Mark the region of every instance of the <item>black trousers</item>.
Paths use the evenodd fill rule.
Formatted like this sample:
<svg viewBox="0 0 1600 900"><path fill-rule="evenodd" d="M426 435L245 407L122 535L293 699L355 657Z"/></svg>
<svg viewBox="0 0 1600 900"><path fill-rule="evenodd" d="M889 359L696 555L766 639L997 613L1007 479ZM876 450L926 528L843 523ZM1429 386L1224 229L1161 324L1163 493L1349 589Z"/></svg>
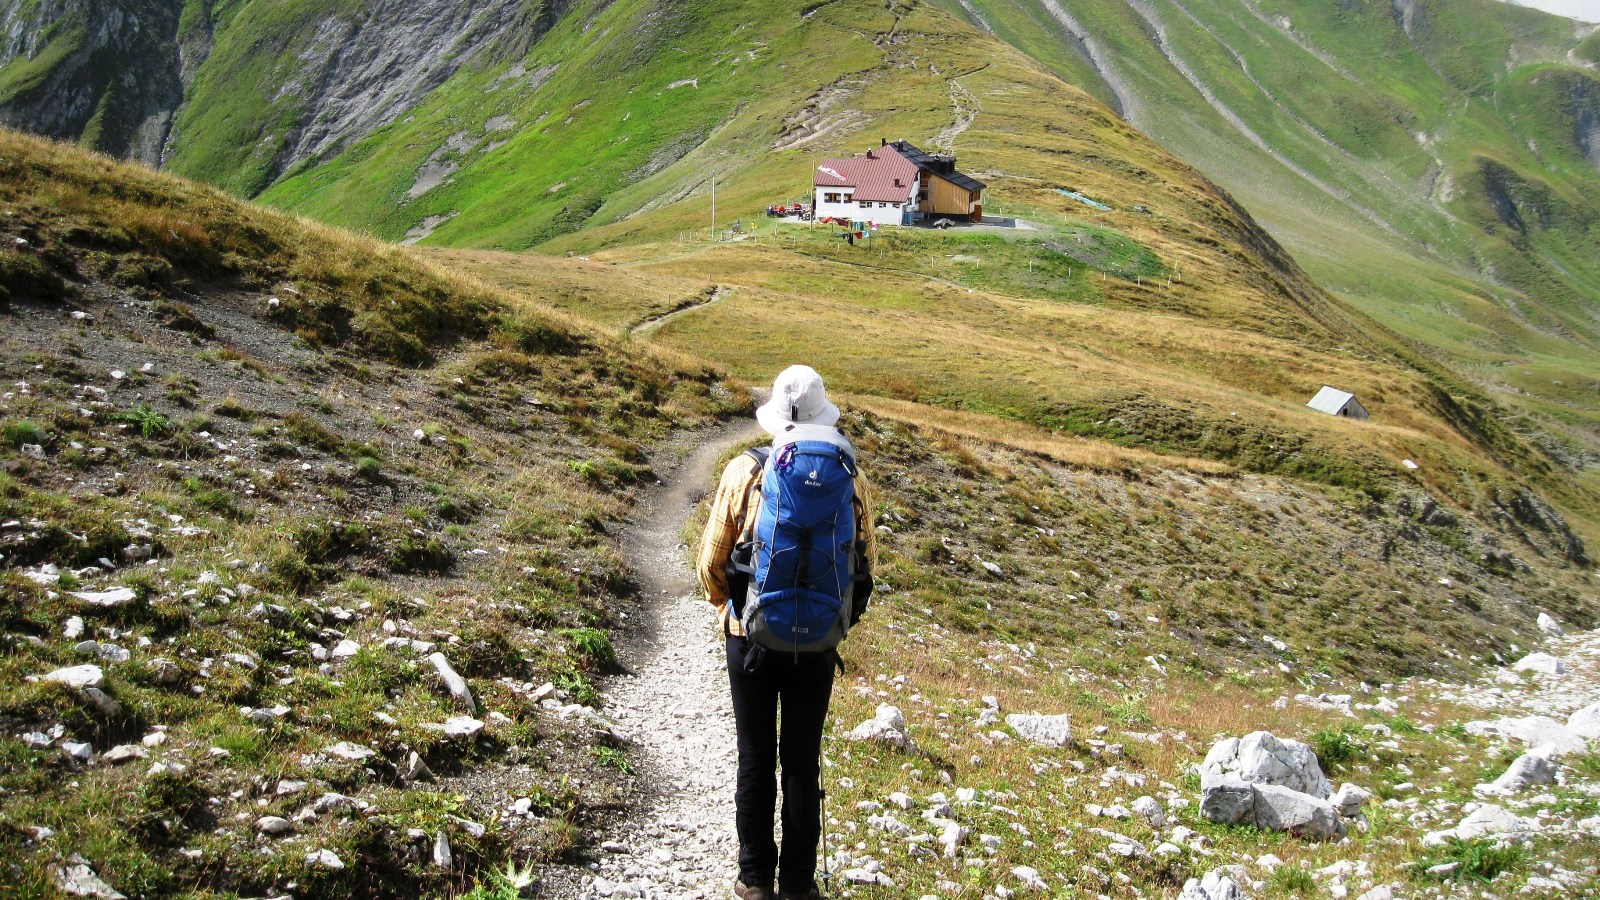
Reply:
<svg viewBox="0 0 1600 900"><path fill-rule="evenodd" d="M803 893L813 888L821 826L820 748L834 676L835 655L828 653L794 655L768 650L755 670L746 672L746 639L727 637L728 668L737 732L738 761L735 797L740 879L747 886L772 887L775 882L780 890ZM782 853L773 838L778 785L777 766L782 763Z"/></svg>

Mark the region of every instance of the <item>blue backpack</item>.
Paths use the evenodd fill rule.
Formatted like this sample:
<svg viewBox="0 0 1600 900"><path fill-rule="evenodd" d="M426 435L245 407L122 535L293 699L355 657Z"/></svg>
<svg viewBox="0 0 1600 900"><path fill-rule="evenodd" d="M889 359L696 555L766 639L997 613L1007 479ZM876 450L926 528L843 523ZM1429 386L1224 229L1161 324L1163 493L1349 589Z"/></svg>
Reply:
<svg viewBox="0 0 1600 900"><path fill-rule="evenodd" d="M854 619L851 608L857 579L871 576L857 570L857 517L855 505L855 463L847 447L821 440L802 440L783 445L770 455L755 450L751 455L762 461L762 504L745 540L736 549L731 568L747 586L735 607L746 636L761 647L784 652L803 653L831 651L845 638Z"/></svg>

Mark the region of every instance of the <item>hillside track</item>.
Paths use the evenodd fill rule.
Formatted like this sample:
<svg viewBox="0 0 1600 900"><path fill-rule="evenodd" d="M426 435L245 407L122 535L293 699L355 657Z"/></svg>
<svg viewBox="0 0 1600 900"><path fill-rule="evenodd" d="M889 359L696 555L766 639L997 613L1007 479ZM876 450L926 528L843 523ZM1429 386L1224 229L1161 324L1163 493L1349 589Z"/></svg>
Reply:
<svg viewBox="0 0 1600 900"><path fill-rule="evenodd" d="M604 685L604 714L630 736L629 758L635 769L634 788L624 815L603 825L595 839L600 856L584 867L569 866L546 873L539 895L558 898L621 897L705 897L730 895L736 868L732 774L736 765L735 736L721 641L711 608L701 599L683 535L685 523L714 487L718 461L734 447L760 436L754 420L740 420L712 430L680 434L655 461L662 480L639 501L637 518L622 533L622 551L639 589L639 599L617 641L622 673Z"/></svg>
<svg viewBox="0 0 1600 900"><path fill-rule="evenodd" d="M727 296L730 290L719 284L706 294L701 295L701 299L683 304L662 313L650 316L638 322L629 329L629 337L641 337L653 332L672 320L716 303Z"/></svg>

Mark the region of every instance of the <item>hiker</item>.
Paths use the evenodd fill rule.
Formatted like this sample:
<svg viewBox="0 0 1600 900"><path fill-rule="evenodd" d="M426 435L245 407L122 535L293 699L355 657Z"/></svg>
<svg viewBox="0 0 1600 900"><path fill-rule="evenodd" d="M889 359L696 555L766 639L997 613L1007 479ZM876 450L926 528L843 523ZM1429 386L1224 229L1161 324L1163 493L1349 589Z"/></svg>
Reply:
<svg viewBox="0 0 1600 900"><path fill-rule="evenodd" d="M726 465L716 492L697 561L700 584L721 619L737 734L736 829L739 840L739 875L733 891L738 900L812 900L821 896L815 881L818 843L822 835L821 741L836 668L844 670L835 646L867 607L876 548L871 515L871 487L855 469L853 445L836 426L840 412L827 398L821 376L808 366L791 366L777 376L770 400L755 411L757 420L773 438L771 446L741 454ZM782 851L774 840L779 762L782 766Z"/></svg>

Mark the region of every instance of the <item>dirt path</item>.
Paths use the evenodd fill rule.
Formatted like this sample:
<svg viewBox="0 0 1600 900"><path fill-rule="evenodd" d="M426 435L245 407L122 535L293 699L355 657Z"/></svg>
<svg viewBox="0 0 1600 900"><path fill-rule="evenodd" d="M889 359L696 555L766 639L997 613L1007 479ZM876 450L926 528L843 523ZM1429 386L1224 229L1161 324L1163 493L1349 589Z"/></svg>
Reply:
<svg viewBox="0 0 1600 900"><path fill-rule="evenodd" d="M629 336L638 337L646 335L656 330L671 320L689 313L709 306L724 298L731 291L718 284L704 300L688 304L658 315L648 317L634 325L629 331Z"/></svg>
<svg viewBox="0 0 1600 900"><path fill-rule="evenodd" d="M744 420L707 433L685 435L665 455L681 458L659 487L639 504L640 517L623 534L623 552L641 587L641 605L622 638L618 654L626 673L606 685L604 713L632 737L640 791L634 812L602 836L604 852L597 869L549 878L546 897L729 897L737 864L731 777L736 761L733 724L721 644L710 608L701 600L682 537L683 525L714 484L716 461L730 448L760 434L755 422Z"/></svg>
<svg viewBox="0 0 1600 900"><path fill-rule="evenodd" d="M977 99L969 90L959 83L961 79L988 69L989 63L978 68L950 79L949 84L955 121L932 139L931 143L937 152L954 155L954 141L971 126L980 112L980 105Z"/></svg>

